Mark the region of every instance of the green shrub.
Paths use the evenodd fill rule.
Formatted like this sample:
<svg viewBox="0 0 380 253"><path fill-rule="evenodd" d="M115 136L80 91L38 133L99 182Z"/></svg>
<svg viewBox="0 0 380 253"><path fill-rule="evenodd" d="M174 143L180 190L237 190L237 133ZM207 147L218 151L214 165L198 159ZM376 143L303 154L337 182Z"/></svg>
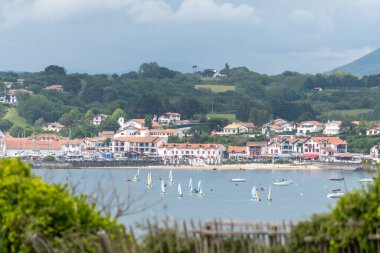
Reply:
<svg viewBox="0 0 380 253"><path fill-rule="evenodd" d="M45 157L42 159L44 162L54 162L56 160L54 156L49 155Z"/></svg>
<svg viewBox="0 0 380 253"><path fill-rule="evenodd" d="M313 216L310 221L301 222L291 233L291 241L290 246L291 252L318 252L322 251L322 246L327 244L329 247L329 252L342 252L353 246L358 247L362 250L368 252L373 252L375 248L375 241L370 241L369 236L375 234L380 226L380 181L379 174L374 183L362 188L358 190L354 190L350 193L345 194L338 202L336 207L330 213Z"/></svg>
<svg viewBox="0 0 380 253"><path fill-rule="evenodd" d="M108 217L102 217L99 211L95 210L95 204L88 204L88 198L83 195L71 197L66 187L59 185L49 185L36 176L32 174L29 165L23 163L18 159L0 159L0 252L18 253L21 252L34 252L30 242L31 235L38 234L48 241L51 246L59 252L76 252L73 250L75 240L66 240L65 238L75 237L80 243L82 248L87 252L93 252L95 249L93 243L96 239L96 232L101 229L105 230L111 237L115 232L115 228L122 229L116 222Z"/></svg>

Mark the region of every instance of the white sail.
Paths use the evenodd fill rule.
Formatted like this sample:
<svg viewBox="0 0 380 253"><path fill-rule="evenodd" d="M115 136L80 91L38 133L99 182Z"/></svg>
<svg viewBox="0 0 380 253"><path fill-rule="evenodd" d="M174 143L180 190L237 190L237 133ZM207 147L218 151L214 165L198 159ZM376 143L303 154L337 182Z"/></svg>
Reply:
<svg viewBox="0 0 380 253"><path fill-rule="evenodd" d="M170 170L169 175L169 183L172 184L174 183L173 177L172 170Z"/></svg>
<svg viewBox="0 0 380 253"><path fill-rule="evenodd" d="M153 184L151 172L150 171L147 175L147 187L152 187Z"/></svg>
<svg viewBox="0 0 380 253"><path fill-rule="evenodd" d="M253 200L256 196L256 186L253 186L251 192L251 197Z"/></svg>
<svg viewBox="0 0 380 253"><path fill-rule="evenodd" d="M181 185L179 182L178 187L178 193L179 197L183 197L182 188L181 190Z"/></svg>
<svg viewBox="0 0 380 253"><path fill-rule="evenodd" d="M189 183L189 192L193 192L194 190L192 182L192 178L190 178Z"/></svg>
<svg viewBox="0 0 380 253"><path fill-rule="evenodd" d="M257 189L256 186L253 186L251 192L251 199L255 201L260 201L259 194Z"/></svg>
<svg viewBox="0 0 380 253"><path fill-rule="evenodd" d="M135 182L140 181L139 174L139 169L138 169L132 181Z"/></svg>
<svg viewBox="0 0 380 253"><path fill-rule="evenodd" d="M161 193L162 195L166 194L166 189L165 185L164 180L162 180L161 185Z"/></svg>
<svg viewBox="0 0 380 253"><path fill-rule="evenodd" d="M203 195L203 191L201 185L201 180L199 180L197 190L198 195L202 196Z"/></svg>
<svg viewBox="0 0 380 253"><path fill-rule="evenodd" d="M271 186L269 186L268 194L267 199L267 201L272 201L271 194Z"/></svg>

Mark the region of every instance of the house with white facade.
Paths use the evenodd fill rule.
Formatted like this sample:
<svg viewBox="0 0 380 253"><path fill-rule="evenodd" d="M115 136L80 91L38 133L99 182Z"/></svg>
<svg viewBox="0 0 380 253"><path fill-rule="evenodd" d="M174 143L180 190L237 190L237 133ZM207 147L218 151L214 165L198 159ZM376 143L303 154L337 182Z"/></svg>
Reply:
<svg viewBox="0 0 380 253"><path fill-rule="evenodd" d="M227 150L229 160L230 159L247 159L248 157L248 147L246 146L229 146Z"/></svg>
<svg viewBox="0 0 380 253"><path fill-rule="evenodd" d="M100 125L102 121L103 121L108 117L110 116L103 114L98 114L94 116L91 122L93 125L98 126Z"/></svg>
<svg viewBox="0 0 380 253"><path fill-rule="evenodd" d="M110 146L110 151L115 154L116 157L127 157L131 153L137 154L140 156L156 156L158 153L157 147L162 144L167 143L167 138L161 137L150 136L144 137L138 137L133 136L129 137L121 137L115 138L111 141Z"/></svg>
<svg viewBox="0 0 380 253"><path fill-rule="evenodd" d="M158 118L158 122L161 124L174 124L179 121L181 120L181 114L178 113L168 112L162 115Z"/></svg>
<svg viewBox="0 0 380 253"><path fill-rule="evenodd" d="M370 150L370 156L372 160L378 163L380 163L380 145L377 145L373 146Z"/></svg>
<svg viewBox="0 0 380 253"><path fill-rule="evenodd" d="M322 132L324 128L324 124L321 123L317 121L306 121L299 124L298 123L297 130L297 135L302 136L306 136L313 133L317 133Z"/></svg>
<svg viewBox="0 0 380 253"><path fill-rule="evenodd" d="M3 139L1 147L1 153L6 156L10 157L19 156L26 156L47 155L60 156L68 154L81 154L84 147L84 143L82 139L75 139L71 140L68 138L60 137L55 135L49 134L41 134L33 137L25 138L17 138L8 136Z"/></svg>
<svg viewBox="0 0 380 253"><path fill-rule="evenodd" d="M145 126L145 119L131 119L127 121L122 117L121 116L118 120L119 126L120 124L120 129L123 129L129 126L132 126L136 128L143 128L148 126ZM162 129L162 126L156 121L152 120L152 129Z"/></svg>
<svg viewBox="0 0 380 253"><path fill-rule="evenodd" d="M239 134L244 133L248 133L248 128L245 126L241 124L237 123L233 123L224 127L223 130L222 134L226 135Z"/></svg>
<svg viewBox="0 0 380 253"><path fill-rule="evenodd" d="M277 119L267 123L262 126L262 134L279 133L289 132L293 131L293 126L287 121L283 119Z"/></svg>
<svg viewBox="0 0 380 253"><path fill-rule="evenodd" d="M57 122L52 122L54 123L47 123L42 126L42 128L44 131L59 132L63 130L66 127L61 124Z"/></svg>
<svg viewBox="0 0 380 253"><path fill-rule="evenodd" d="M185 132L189 130L190 128L191 127L187 127L185 128L167 129L150 129L149 132L150 136L164 137L175 136L179 138L183 138L185 134Z"/></svg>
<svg viewBox="0 0 380 253"><path fill-rule="evenodd" d="M114 135L115 138L131 136L134 136L145 137L150 135L150 133L149 129L145 127L139 128L132 125L131 125L124 127L124 128L117 131L116 132Z"/></svg>
<svg viewBox="0 0 380 253"><path fill-rule="evenodd" d="M266 155L268 152L268 143L266 142L247 142L246 147L247 145L248 151L249 158L250 157L256 157Z"/></svg>
<svg viewBox="0 0 380 253"><path fill-rule="evenodd" d="M186 163L194 165L215 164L220 164L224 156L224 153L226 150L225 146L221 144L200 144L178 143L166 143L159 146L158 150L159 156L163 158L164 162L168 164L175 164Z"/></svg>
<svg viewBox="0 0 380 253"><path fill-rule="evenodd" d="M315 159L319 157L320 159L324 160L331 156L335 154L338 154L347 153L347 142L342 140L338 137L311 137L304 142L303 151L303 156L304 158L308 158Z"/></svg>
<svg viewBox="0 0 380 253"><path fill-rule="evenodd" d="M323 131L323 134L330 135L336 135L340 133L340 129L342 124L342 121L328 121L325 125L325 127Z"/></svg>
<svg viewBox="0 0 380 253"><path fill-rule="evenodd" d="M376 128L371 128L366 130L366 135L369 136L376 135L380 135L380 127L374 127Z"/></svg>

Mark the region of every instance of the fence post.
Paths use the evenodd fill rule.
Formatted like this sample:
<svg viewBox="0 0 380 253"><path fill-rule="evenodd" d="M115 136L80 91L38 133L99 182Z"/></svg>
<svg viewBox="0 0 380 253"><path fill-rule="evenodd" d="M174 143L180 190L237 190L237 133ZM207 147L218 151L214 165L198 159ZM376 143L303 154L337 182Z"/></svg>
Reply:
<svg viewBox="0 0 380 253"><path fill-rule="evenodd" d="M107 234L104 230L101 230L97 232L97 235L101 246L104 253L110 253L114 252L112 250L111 244L109 238Z"/></svg>

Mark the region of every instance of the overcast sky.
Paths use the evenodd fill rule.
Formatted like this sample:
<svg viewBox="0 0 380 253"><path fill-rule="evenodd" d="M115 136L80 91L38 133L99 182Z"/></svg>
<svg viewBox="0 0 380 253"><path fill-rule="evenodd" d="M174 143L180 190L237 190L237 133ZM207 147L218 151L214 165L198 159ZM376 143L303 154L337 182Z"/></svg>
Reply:
<svg viewBox="0 0 380 253"><path fill-rule="evenodd" d="M319 73L347 63L379 47L380 35L380 0L133 0L0 0L0 70L31 71L39 71L52 64L64 67L70 72L105 73L122 73L137 69L142 63L155 61L161 65L184 72L190 72L192 65L197 64L199 69L208 68L222 69L226 62L232 67L245 66L260 73L275 74L288 70L306 73Z"/></svg>

